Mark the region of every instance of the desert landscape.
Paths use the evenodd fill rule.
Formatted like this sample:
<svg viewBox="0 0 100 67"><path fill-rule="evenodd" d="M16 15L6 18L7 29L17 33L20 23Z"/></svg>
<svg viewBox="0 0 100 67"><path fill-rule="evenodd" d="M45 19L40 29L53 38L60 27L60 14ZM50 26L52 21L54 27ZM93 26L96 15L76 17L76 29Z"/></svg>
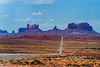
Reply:
<svg viewBox="0 0 100 67"><path fill-rule="evenodd" d="M100 67L100 0L0 0L0 67Z"/></svg>
<svg viewBox="0 0 100 67"><path fill-rule="evenodd" d="M18 29L18 33L15 33L13 30L10 34L2 30L0 36L0 66L3 67L100 67L100 33L99 33L92 29L94 28L87 23L81 23L77 24L73 23L69 23L71 24L68 24L67 28L63 30L58 29L56 26L51 30L46 31L42 31L39 27L40 26L35 24L33 25L29 25L28 23L26 28L20 28Z"/></svg>
<svg viewBox="0 0 100 67"><path fill-rule="evenodd" d="M6 54L4 53L11 54L39 54L41 55L33 56L20 56L16 58L12 57L11 57L8 59L6 59L2 57L0 57L1 66L4 67L35 67L71 67L75 66L78 67L99 67L100 65L100 36L86 35L68 35L46 34L34 34L30 35L26 35L13 37L5 36L4 38L0 39L0 53ZM61 41L61 37L64 36L63 41L62 53L60 56L59 53Z"/></svg>

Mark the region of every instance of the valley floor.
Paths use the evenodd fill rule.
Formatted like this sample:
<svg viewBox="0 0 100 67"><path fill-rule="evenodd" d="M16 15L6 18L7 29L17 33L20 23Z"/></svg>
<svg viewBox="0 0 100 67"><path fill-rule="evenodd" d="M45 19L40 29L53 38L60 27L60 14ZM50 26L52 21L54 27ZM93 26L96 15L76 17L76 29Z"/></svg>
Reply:
<svg viewBox="0 0 100 67"><path fill-rule="evenodd" d="M100 36L79 36L73 35L75 36L67 35L66 36L64 39L63 44L63 48L62 46L63 50L63 55L42 55L33 57L21 56L21 58L17 57L17 59L15 56L8 58L10 59L5 59L8 57L1 56L0 59L0 67L74 67L72 66L77 67L100 67ZM1 55L2 53L5 54L3 53L12 54L38 54L59 53L60 44L61 36L62 35L26 35L28 36L23 36L12 38L10 38L0 39L0 51Z"/></svg>

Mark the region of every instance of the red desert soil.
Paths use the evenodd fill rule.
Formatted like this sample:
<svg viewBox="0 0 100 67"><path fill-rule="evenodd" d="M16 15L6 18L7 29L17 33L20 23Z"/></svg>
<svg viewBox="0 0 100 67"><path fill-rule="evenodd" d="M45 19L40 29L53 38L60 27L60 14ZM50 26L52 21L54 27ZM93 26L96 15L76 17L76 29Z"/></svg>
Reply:
<svg viewBox="0 0 100 67"><path fill-rule="evenodd" d="M53 56L48 56L39 58L38 60L43 61L45 64L45 66L39 65L34 65L30 66L31 67L47 67L48 65L48 67L52 66L50 67L55 67L55 65L60 65L60 67L63 67L67 65L68 66L72 65L73 67L73 64L79 66L83 66L81 65L85 66L83 65L90 67L92 64L92 67L93 67L94 64L94 67L98 67L100 66L100 36L90 36L74 35L59 35L51 34L53 35L47 34L34 34L36 35L31 35L19 36L8 38L10 37L4 37L4 39L0 39L0 53L37 53L35 54L40 53L44 54L47 53L58 53L59 51L61 36L64 36L63 53L67 56L58 56L60 57L55 56L51 57ZM0 67L25 67L29 67L29 66L30 65L25 65L13 64L9 64L8 62L8 66L6 63L6 66L5 65L5 63L1 64L0 63ZM86 58L83 57L85 56ZM92 63L87 63L90 62ZM77 58L79 59L76 59ZM80 59L81 58L83 59ZM95 65L96 63L96 66Z"/></svg>
<svg viewBox="0 0 100 67"><path fill-rule="evenodd" d="M54 41L60 41L62 36L64 36L64 40L67 41L67 40L72 41L100 41L100 36L93 35L95 36L91 35L62 35L58 34L60 35L52 34L33 34L31 35L27 35L15 37L14 39L18 39L27 40L46 40L51 41L49 40Z"/></svg>
<svg viewBox="0 0 100 67"><path fill-rule="evenodd" d="M98 49L100 49L100 36L94 36L90 35L92 36L80 35L64 35L48 34L34 34L32 35L16 36L16 37L12 35L11 38L1 39L0 40L0 46L1 50L0 48L0 53L43 53L41 54L48 53L58 53L59 51L61 37L64 36L63 52L66 53L68 53L69 50L69 53L72 48L73 51L80 50L78 51L82 50L90 48L88 49L95 49L93 50ZM10 34L9 36L7 35L4 37L10 37Z"/></svg>

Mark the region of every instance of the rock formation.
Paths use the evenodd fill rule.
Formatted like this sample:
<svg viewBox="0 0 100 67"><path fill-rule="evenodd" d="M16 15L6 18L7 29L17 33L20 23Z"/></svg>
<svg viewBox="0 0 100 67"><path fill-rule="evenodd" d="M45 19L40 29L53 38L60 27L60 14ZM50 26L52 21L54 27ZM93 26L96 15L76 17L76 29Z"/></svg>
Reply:
<svg viewBox="0 0 100 67"><path fill-rule="evenodd" d="M77 27L78 26L74 23L70 23L72 24L68 24L68 29L76 29Z"/></svg>
<svg viewBox="0 0 100 67"><path fill-rule="evenodd" d="M60 34L61 32L60 28L59 30L56 26L51 30L46 31L49 33L56 34Z"/></svg>
<svg viewBox="0 0 100 67"><path fill-rule="evenodd" d="M14 31L13 29L12 34L15 34L15 30Z"/></svg>
<svg viewBox="0 0 100 67"><path fill-rule="evenodd" d="M7 30L0 30L0 33L3 34L7 34L8 33Z"/></svg>
<svg viewBox="0 0 100 67"><path fill-rule="evenodd" d="M43 32L41 31L43 30L39 29L39 25L36 25L36 24L29 26L31 25L27 24L27 28L20 28L18 29L18 33L25 34L38 34Z"/></svg>
<svg viewBox="0 0 100 67"><path fill-rule="evenodd" d="M75 34L88 35L94 35L99 34L93 30L92 26L91 26L87 23L78 23L80 24L70 23L72 24L68 24L68 28L64 30L66 31L70 34Z"/></svg>
<svg viewBox="0 0 100 67"><path fill-rule="evenodd" d="M18 30L18 34L25 34L23 35L32 34L72 34L85 35L99 35L99 33L95 32L92 27L93 26L91 26L87 23L81 23L77 24L73 23L69 23L71 24L68 24L68 26L65 30L61 30L56 27L56 26L51 30L45 31L41 31L43 30L39 29L39 25L37 25L35 24L30 26L28 23L26 28L19 28Z"/></svg>
<svg viewBox="0 0 100 67"><path fill-rule="evenodd" d="M81 23L77 24L77 29L88 30L89 31L93 31L92 26L88 26L90 25L87 23Z"/></svg>
<svg viewBox="0 0 100 67"><path fill-rule="evenodd" d="M27 28L20 28L18 29L18 33L24 32L27 31L31 31L29 32L36 31L41 31L43 30L39 29L39 25L36 25L36 24L29 26L31 25L27 24Z"/></svg>
<svg viewBox="0 0 100 67"><path fill-rule="evenodd" d="M18 30L18 34L19 33L26 31L26 28L19 28Z"/></svg>
<svg viewBox="0 0 100 67"><path fill-rule="evenodd" d="M52 30L47 30L50 31L62 31L55 26Z"/></svg>

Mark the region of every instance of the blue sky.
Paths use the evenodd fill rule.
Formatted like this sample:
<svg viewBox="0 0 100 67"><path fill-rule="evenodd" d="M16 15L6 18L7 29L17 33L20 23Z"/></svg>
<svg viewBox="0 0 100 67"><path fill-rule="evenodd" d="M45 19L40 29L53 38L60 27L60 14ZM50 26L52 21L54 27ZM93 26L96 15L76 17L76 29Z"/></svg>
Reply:
<svg viewBox="0 0 100 67"><path fill-rule="evenodd" d="M74 22L74 23L87 22L92 26L93 26L94 30L98 32L100 32L100 4L100 0L0 0L0 29L5 29L9 31L7 32L12 32L10 31L15 30L17 33L18 28L22 27L26 27L27 24L39 24L41 29L43 30L47 30L52 29L56 24L58 28L63 30L67 28L67 24Z"/></svg>

